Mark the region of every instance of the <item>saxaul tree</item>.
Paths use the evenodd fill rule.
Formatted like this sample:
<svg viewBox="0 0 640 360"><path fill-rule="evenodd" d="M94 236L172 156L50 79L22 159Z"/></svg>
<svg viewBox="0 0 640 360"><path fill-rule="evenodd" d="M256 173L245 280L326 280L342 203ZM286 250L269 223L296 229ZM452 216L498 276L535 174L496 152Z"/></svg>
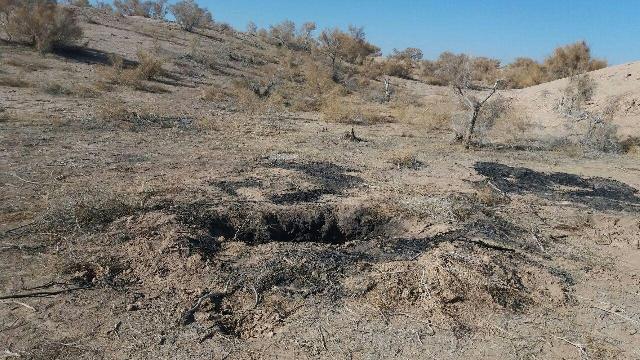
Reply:
<svg viewBox="0 0 640 360"><path fill-rule="evenodd" d="M459 85L454 86L455 91L461 97L462 101L469 111L469 117L467 125L467 128L462 140L466 148L470 147L475 128L482 108L497 91L502 82L501 80L497 80L491 88L475 88L459 86ZM489 91L484 96L480 97L473 93L480 91Z"/></svg>
<svg viewBox="0 0 640 360"><path fill-rule="evenodd" d="M481 86L474 84L473 79L472 58L465 54L458 55L447 53L445 57L441 56L440 66L437 72L439 77L453 87L454 92L460 99L469 112L468 120L466 122L466 130L462 133L456 134L456 140L463 142L466 148L470 147L479 117L483 106L487 104L491 97L495 95L500 88L503 82L502 80L497 80L492 87Z"/></svg>

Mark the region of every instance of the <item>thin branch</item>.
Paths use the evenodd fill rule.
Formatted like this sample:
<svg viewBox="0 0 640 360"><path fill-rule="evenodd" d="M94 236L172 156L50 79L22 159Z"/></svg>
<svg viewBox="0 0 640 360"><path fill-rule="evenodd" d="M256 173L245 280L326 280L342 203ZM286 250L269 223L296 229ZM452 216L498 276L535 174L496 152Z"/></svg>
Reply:
<svg viewBox="0 0 640 360"><path fill-rule="evenodd" d="M89 287L83 286L85 287L77 287L59 290L49 291L43 291L27 293L17 294L13 294L0 296L0 300L13 299L23 298L36 297L42 297L56 295L68 292L72 292L72 291L88 289Z"/></svg>

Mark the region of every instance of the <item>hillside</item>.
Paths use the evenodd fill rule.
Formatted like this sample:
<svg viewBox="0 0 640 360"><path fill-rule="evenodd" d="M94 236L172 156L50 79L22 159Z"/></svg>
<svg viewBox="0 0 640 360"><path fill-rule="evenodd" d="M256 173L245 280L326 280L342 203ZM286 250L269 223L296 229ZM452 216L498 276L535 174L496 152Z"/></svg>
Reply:
<svg viewBox="0 0 640 360"><path fill-rule="evenodd" d="M640 61L627 64L614 66L588 73L596 83L594 98L588 105L587 109L596 112L609 111L615 124L619 126L618 134L622 137L637 137L640 132L640 81ZM558 101L562 96L562 90L568 85L568 79L563 79L523 89L512 91L514 95L522 106L526 108L531 117L543 126L553 128L555 132L565 121L554 109Z"/></svg>
<svg viewBox="0 0 640 360"><path fill-rule="evenodd" d="M576 142L561 142L569 125L586 121L562 115L554 108L569 80L560 80L520 90L500 90L484 110L472 147L452 140L455 128L469 116L449 87L428 85L420 81L390 77L387 95L383 76L370 76L351 63L336 81L323 54L289 51L258 36L234 31L220 24L189 33L170 22L132 16L123 18L88 8L73 8L85 34L80 46L42 55L27 46L5 41L0 44L0 357L36 359L397 359L640 359L640 170L637 146L606 152L590 146L584 133L573 134ZM639 137L640 62L591 72L598 86L587 113L598 114L615 102L612 119L621 138L606 134L611 141Z"/></svg>

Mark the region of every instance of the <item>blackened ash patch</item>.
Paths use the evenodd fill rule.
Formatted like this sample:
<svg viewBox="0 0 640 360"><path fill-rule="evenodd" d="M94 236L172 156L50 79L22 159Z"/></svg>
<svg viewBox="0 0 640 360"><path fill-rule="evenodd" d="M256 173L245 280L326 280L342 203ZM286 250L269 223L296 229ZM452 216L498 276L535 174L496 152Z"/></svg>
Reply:
<svg viewBox="0 0 640 360"><path fill-rule="evenodd" d="M620 181L598 177L583 177L573 174L559 172L551 173L545 173L522 167L514 167L492 162L477 162L474 167L478 173L485 176L497 187L504 192L515 194L534 194L540 197L555 201L566 201L587 206L597 210L611 210L635 212L640 211L640 198L638 194L638 190Z"/></svg>
<svg viewBox="0 0 640 360"><path fill-rule="evenodd" d="M319 200L322 195L330 193L325 190L319 189L313 189L311 190L303 190L292 192L288 192L281 194L276 194L269 197L271 201L277 204L287 204L302 203L315 202Z"/></svg>
<svg viewBox="0 0 640 360"><path fill-rule="evenodd" d="M243 179L245 180L231 181L227 180L211 182L211 184L216 186L226 193L233 196L238 196L237 190L241 188L252 187L259 187L263 185L259 180L255 179Z"/></svg>
<svg viewBox="0 0 640 360"><path fill-rule="evenodd" d="M285 162L272 162L269 166L282 169L295 171L304 175L316 188L311 190L301 190L270 196L271 201L278 204L288 204L310 202L316 202L322 195L329 194L339 194L364 182L360 177L347 174L350 170L338 165L328 162L311 162L307 163Z"/></svg>

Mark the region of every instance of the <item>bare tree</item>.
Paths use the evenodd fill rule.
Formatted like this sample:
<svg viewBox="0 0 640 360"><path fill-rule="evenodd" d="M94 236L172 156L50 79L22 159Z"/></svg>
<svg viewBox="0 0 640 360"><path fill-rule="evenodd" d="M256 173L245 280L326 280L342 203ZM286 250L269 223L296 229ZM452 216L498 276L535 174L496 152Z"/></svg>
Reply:
<svg viewBox="0 0 640 360"><path fill-rule="evenodd" d="M386 77L383 79L384 83L384 102L388 102L391 100L392 92L394 90L392 90L390 81L388 77Z"/></svg>
<svg viewBox="0 0 640 360"><path fill-rule="evenodd" d="M469 116L464 134L460 133L456 134L456 140L464 143L466 148L470 147L478 119L482 108L499 89L503 81L498 79L492 87L485 87L474 84L473 78L474 64L474 58L464 54L455 54L446 52L441 54L437 62L437 69L435 73L442 81L452 86L456 95L460 97L461 101L469 111Z"/></svg>
<svg viewBox="0 0 640 360"><path fill-rule="evenodd" d="M493 87L487 89L473 88L470 86L465 86L458 84L454 85L454 89L470 112L467 129L462 140L464 143L466 148L470 148L471 142L479 115L482 108L487 102L497 91L502 82L501 80L497 80L493 86ZM488 90L488 94L480 98L473 94L473 90Z"/></svg>

